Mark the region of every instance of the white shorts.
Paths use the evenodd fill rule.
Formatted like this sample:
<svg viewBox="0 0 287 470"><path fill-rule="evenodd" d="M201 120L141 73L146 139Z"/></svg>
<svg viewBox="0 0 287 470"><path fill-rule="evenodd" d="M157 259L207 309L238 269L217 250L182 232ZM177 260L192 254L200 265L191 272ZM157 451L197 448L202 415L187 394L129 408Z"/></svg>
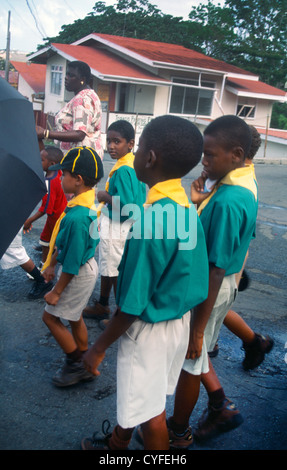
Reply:
<svg viewBox="0 0 287 470"><path fill-rule="evenodd" d="M22 227L9 246L6 251L1 258L0 262L2 269L8 269L16 267L24 264L29 261L30 258L22 244L22 233L23 229Z"/></svg>
<svg viewBox="0 0 287 470"><path fill-rule="evenodd" d="M208 358L208 351L212 351L217 341L220 329L227 313L234 301L236 296L237 288L234 274L224 278L211 314L206 326L204 333L203 347L201 356L197 359L193 360L186 359L184 362L183 369L187 372L193 375L198 375L206 373L209 371Z"/></svg>
<svg viewBox="0 0 287 470"><path fill-rule="evenodd" d="M71 321L78 321L80 318L83 310L86 306L93 291L98 275L98 268L96 259L92 258L86 262L86 264L80 267L79 274L74 276L73 277L62 293L56 306L45 304L45 311L50 314L63 319ZM60 267L57 277L60 277L62 270Z"/></svg>
<svg viewBox="0 0 287 470"><path fill-rule="evenodd" d="M166 396L174 393L186 354L189 336L190 311L180 319L169 321L165 321L153 324L144 322L137 318L124 335L120 337L118 348L117 373L117 422L123 428L132 428L159 415L164 411L166 403Z"/></svg>
<svg viewBox="0 0 287 470"><path fill-rule="evenodd" d="M122 223L112 220L108 217L102 214L100 219L99 234L100 238L99 249L99 272L101 276L112 277L117 277L119 273L118 269L123 253L126 240L132 223L128 221Z"/></svg>

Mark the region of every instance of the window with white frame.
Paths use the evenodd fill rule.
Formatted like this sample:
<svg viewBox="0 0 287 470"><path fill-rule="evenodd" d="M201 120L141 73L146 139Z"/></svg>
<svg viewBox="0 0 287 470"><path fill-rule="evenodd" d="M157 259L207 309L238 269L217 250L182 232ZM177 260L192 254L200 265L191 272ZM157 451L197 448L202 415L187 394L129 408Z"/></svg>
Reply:
<svg viewBox="0 0 287 470"><path fill-rule="evenodd" d="M255 114L255 105L245 104L238 104L237 106L237 110L236 115L240 117L249 118L254 118Z"/></svg>
<svg viewBox="0 0 287 470"><path fill-rule="evenodd" d="M185 79L177 78L172 80L174 84L172 88L169 112L175 114L210 116L211 114L213 100L215 88L215 82L201 80L201 76L199 74L198 78L190 79Z"/></svg>
<svg viewBox="0 0 287 470"><path fill-rule="evenodd" d="M63 66L61 65L51 65L51 81L50 90L52 94L60 95L61 91L62 84L63 70Z"/></svg>

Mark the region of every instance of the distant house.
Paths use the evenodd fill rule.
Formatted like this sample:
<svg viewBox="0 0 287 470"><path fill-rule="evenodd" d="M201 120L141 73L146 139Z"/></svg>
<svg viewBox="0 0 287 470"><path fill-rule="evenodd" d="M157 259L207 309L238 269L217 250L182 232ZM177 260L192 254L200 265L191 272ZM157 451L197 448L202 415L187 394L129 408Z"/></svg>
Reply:
<svg viewBox="0 0 287 470"><path fill-rule="evenodd" d="M72 96L64 88L64 81L67 65L70 61L79 60L87 62L92 69L93 85L101 100L103 111L102 133L104 141L107 126L113 121L120 118L128 119L135 125L138 136L144 126L152 117L164 114L179 115L195 122L201 130L212 120L223 114L237 115L246 120L246 122L262 129L263 135L269 135L269 122L272 111L272 107L275 102L287 102L287 96L284 91L261 82L257 76L247 71L179 45L156 42L110 35L93 33L71 44L53 44L29 56L30 62L47 65L46 73L44 113L55 114Z"/></svg>
<svg viewBox="0 0 287 470"><path fill-rule="evenodd" d="M24 62L16 61L12 60L11 63L15 69L18 73L18 91L30 101L33 103L33 108L36 112L38 110L43 111L44 109L45 85L46 77L46 65L39 64L35 64L28 62Z"/></svg>
<svg viewBox="0 0 287 470"><path fill-rule="evenodd" d="M8 81L11 86L17 89L18 87L18 85L19 75L17 71L9 71L8 77ZM4 79L5 79L5 70L0 70L0 77Z"/></svg>

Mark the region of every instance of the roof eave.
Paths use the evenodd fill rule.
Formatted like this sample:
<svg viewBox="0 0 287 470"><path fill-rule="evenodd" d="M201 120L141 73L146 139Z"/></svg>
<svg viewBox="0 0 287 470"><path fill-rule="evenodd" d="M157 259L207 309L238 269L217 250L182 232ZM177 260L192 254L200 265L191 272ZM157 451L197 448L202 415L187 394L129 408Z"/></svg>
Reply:
<svg viewBox="0 0 287 470"><path fill-rule="evenodd" d="M51 45L48 46L38 51L29 55L27 55L27 61L31 61L33 59L38 57L42 55L44 55L49 52L50 49L52 49Z"/></svg>
<svg viewBox="0 0 287 470"><path fill-rule="evenodd" d="M240 90L237 89L227 85L226 90L235 95L240 96L254 98L283 102L287 102L287 95L283 96L268 94L265 93L251 92Z"/></svg>
<svg viewBox="0 0 287 470"><path fill-rule="evenodd" d="M108 81L119 82L137 84L155 86L172 86L172 82L161 80L146 79L142 78L138 78L127 76L112 75L106 74L99 74L99 78L104 81Z"/></svg>
<svg viewBox="0 0 287 470"><path fill-rule="evenodd" d="M133 60L137 60L144 64L152 67L153 66L153 62L142 55L134 52L127 48L126 48L106 39L100 37L96 34L93 33L89 35L72 43L72 45L78 45L90 39L92 39L99 42L116 51L120 52L125 55L133 59Z"/></svg>

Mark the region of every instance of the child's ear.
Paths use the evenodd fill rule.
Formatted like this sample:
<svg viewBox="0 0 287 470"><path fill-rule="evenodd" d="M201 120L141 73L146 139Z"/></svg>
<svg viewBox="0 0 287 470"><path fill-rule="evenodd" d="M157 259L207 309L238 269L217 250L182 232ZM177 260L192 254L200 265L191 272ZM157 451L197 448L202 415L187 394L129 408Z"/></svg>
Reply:
<svg viewBox="0 0 287 470"><path fill-rule="evenodd" d="M146 164L146 168L150 169L153 168L156 163L157 159L157 157L154 151L152 150L150 150L148 156L147 162Z"/></svg>
<svg viewBox="0 0 287 470"><path fill-rule="evenodd" d="M78 174L76 177L76 183L79 187L81 184L85 184L84 183L82 176Z"/></svg>
<svg viewBox="0 0 287 470"><path fill-rule="evenodd" d="M244 151L242 147L238 146L233 148L233 162L237 164L242 162L243 160L244 162Z"/></svg>
<svg viewBox="0 0 287 470"><path fill-rule="evenodd" d="M135 144L135 143L134 139L131 139L128 143L128 147L130 151L132 150Z"/></svg>

